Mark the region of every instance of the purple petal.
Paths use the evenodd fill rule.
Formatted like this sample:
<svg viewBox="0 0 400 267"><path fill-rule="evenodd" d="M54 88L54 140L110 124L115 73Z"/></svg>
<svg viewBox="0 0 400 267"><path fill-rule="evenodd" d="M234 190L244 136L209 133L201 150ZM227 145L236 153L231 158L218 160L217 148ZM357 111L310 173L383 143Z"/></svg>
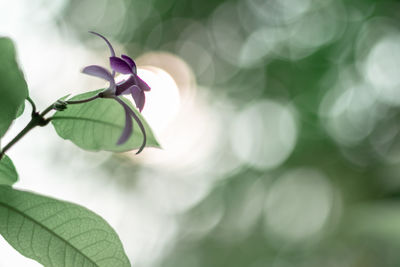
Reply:
<svg viewBox="0 0 400 267"><path fill-rule="evenodd" d="M115 52L110 42L102 35L98 33L92 31L88 31L91 33L98 36L104 40L108 46L110 50L111 56L115 57L113 56L115 56Z"/></svg>
<svg viewBox="0 0 400 267"><path fill-rule="evenodd" d="M115 71L119 73L126 74L133 74L131 67L129 66L127 62L126 62L120 58L116 57L110 57L110 62L111 68Z"/></svg>
<svg viewBox="0 0 400 267"><path fill-rule="evenodd" d="M143 141L141 146L136 154L138 154L143 150L145 146L147 141L146 132L144 127L142 123L133 110L130 109L129 111L131 116L133 117L139 126L143 135Z"/></svg>
<svg viewBox="0 0 400 267"><path fill-rule="evenodd" d="M142 123L139 118L132 109L129 108L129 105L127 110L129 113L134 119L138 125L141 130L141 131L143 135L143 141L141 146L136 154L139 154L144 148L146 144L147 140L146 132L144 127ZM120 104L124 106L124 108L127 106L120 98L116 97L113 98L118 101Z"/></svg>
<svg viewBox="0 0 400 267"><path fill-rule="evenodd" d="M141 90L146 91L150 91L151 89L149 85L145 82L138 76L136 74L136 83Z"/></svg>
<svg viewBox="0 0 400 267"><path fill-rule="evenodd" d="M143 109L145 102L145 95L144 91L140 89L140 88L135 85L135 86L130 87L129 89L133 99L134 99L136 106L139 109L140 113Z"/></svg>
<svg viewBox="0 0 400 267"><path fill-rule="evenodd" d="M120 95L125 93L124 92L129 94L130 92L131 91L127 91L131 86L136 85L136 80L134 76L132 74L128 79L118 84L116 90L116 95Z"/></svg>
<svg viewBox="0 0 400 267"><path fill-rule="evenodd" d="M113 77L111 73L106 69L100 66L96 65L92 65L85 67L82 71L82 73L101 78L110 82L110 88L115 88L115 82Z"/></svg>
<svg viewBox="0 0 400 267"><path fill-rule="evenodd" d="M122 106L124 108L125 114L125 124L124 129L117 143L117 145L121 145L125 143L130 137L133 131L133 125L130 113L130 107L123 101L118 98L115 98Z"/></svg>
<svg viewBox="0 0 400 267"><path fill-rule="evenodd" d="M129 65L133 72L134 73L136 74L137 73L137 69L136 65L134 61L131 57L128 56L123 54L122 56L121 54L121 58Z"/></svg>

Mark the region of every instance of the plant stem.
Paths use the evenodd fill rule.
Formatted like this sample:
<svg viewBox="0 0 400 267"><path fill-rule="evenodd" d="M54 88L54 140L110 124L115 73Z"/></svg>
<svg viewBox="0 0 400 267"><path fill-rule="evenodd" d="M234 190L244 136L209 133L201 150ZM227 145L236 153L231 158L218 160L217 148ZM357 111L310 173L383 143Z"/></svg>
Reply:
<svg viewBox="0 0 400 267"><path fill-rule="evenodd" d="M31 104L32 108L32 114L36 113L36 106L33 100L28 96L27 99L27 101Z"/></svg>
<svg viewBox="0 0 400 267"><path fill-rule="evenodd" d="M98 94L96 95L95 95L87 99L72 101L73 100L65 101L67 104L79 104L89 102L94 100L100 97L99 96Z"/></svg>
<svg viewBox="0 0 400 267"><path fill-rule="evenodd" d="M52 110L55 104L54 102L53 104L48 107L42 112L39 114L38 115L44 120L45 120L44 117L46 114Z"/></svg>
<svg viewBox="0 0 400 267"><path fill-rule="evenodd" d="M0 149L0 161L6 152L8 150L24 136L31 130L37 126L45 126L51 119L52 118L47 119L43 117L52 110L53 110L57 102L54 103L48 107L43 111L40 113L36 111L36 106L33 100L29 97L28 96L27 100L32 106L32 117L29 123L19 132L17 136L12 139L1 151ZM89 102L94 100L100 97L98 94L94 96L87 99L72 101L65 101L66 104L79 104Z"/></svg>
<svg viewBox="0 0 400 267"><path fill-rule="evenodd" d="M1 150L0 155L0 161L3 156L4 156L6 151L9 149L16 143L26 134L32 129L38 125L38 121L33 116L31 120L22 131L13 139Z"/></svg>

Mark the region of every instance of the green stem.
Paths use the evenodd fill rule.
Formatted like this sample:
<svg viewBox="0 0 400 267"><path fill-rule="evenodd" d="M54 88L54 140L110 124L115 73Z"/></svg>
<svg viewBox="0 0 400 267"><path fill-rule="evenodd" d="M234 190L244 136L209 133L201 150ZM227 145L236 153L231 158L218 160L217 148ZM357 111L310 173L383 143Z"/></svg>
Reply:
<svg viewBox="0 0 400 267"><path fill-rule="evenodd" d="M87 99L72 101L73 100L65 101L67 104L77 104L86 103L94 100L100 97L98 93L97 95L95 95Z"/></svg>
<svg viewBox="0 0 400 267"><path fill-rule="evenodd" d="M38 114L41 118L43 121L44 119L45 121L44 116L54 108L55 103L54 103L48 107L42 112L39 114Z"/></svg>
<svg viewBox="0 0 400 267"><path fill-rule="evenodd" d="M8 150L24 136L31 130L37 126L45 126L52 119L50 118L47 119L43 117L52 110L53 110L55 105L57 102L54 103L48 107L43 111L40 113L36 111L36 106L33 100L29 97L28 96L27 100L32 106L32 117L29 123L19 132L17 136L12 139L1 151L0 149L0 161L2 158ZM99 95L96 95L87 99L86 99L74 101L65 101L66 104L79 104L89 102L96 99L100 97Z"/></svg>
<svg viewBox="0 0 400 267"><path fill-rule="evenodd" d="M27 101L31 104L32 108L32 114L36 113L36 106L33 100L28 96L27 99Z"/></svg>
<svg viewBox="0 0 400 267"><path fill-rule="evenodd" d="M37 117L35 115L31 120L19 134L13 139L1 150L0 155L0 161L5 154L8 149L9 149L16 143L32 129L37 126L39 125L39 121ZM36 112L35 114L37 114Z"/></svg>

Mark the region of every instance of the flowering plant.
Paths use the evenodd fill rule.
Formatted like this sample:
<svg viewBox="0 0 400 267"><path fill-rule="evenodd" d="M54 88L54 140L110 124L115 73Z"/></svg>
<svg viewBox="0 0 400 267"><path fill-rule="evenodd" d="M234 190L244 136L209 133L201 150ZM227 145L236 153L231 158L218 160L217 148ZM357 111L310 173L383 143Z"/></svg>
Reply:
<svg viewBox="0 0 400 267"><path fill-rule="evenodd" d="M151 129L141 114L145 103L145 92L151 91L149 85L137 75L136 63L128 56L116 57L115 52L109 41L102 35L92 32L106 41L111 53L110 60L111 72L102 66L92 65L86 67L81 71L86 74L102 78L109 82L108 88L85 93L69 98L65 97L56 101L41 112L37 111L36 104L29 96L27 84L15 58L15 51L12 41L7 38L0 38L0 110L0 141L16 118L24 113L24 100L28 101L32 107L30 121L10 142L0 149L0 234L17 250L25 256L33 259L46 266L131 266L119 238L113 229L98 215L78 205L11 188L18 179L18 174L11 160L6 154L20 139L37 126L45 127L51 121L59 137L70 140L81 148L88 150L104 150L116 152L138 149L137 154L147 146L159 147ZM116 73L127 75L126 79L119 82L116 81ZM135 103L136 108L123 96L130 95ZM140 134L133 131L134 123L141 129Z"/></svg>
<svg viewBox="0 0 400 267"><path fill-rule="evenodd" d="M140 153L146 145L146 132L140 120L129 106L118 97L121 95L131 94L132 98L140 112L143 110L145 102L145 91L150 91L150 87L137 74L137 69L136 64L133 59L126 55L122 55L121 57L116 57L115 52L110 42L103 36L98 33L90 32L102 38L107 44L111 52L110 63L112 73L103 67L96 65L91 65L84 68L82 72L86 74L98 77L108 81L110 86L105 90L99 93L98 97L115 99L124 108L125 114L125 127L117 143L119 145L125 143L129 138L133 130L131 116L137 122L143 134L143 142L137 153ZM115 77L115 73L117 72L123 74L127 74L130 76L126 79L116 84Z"/></svg>

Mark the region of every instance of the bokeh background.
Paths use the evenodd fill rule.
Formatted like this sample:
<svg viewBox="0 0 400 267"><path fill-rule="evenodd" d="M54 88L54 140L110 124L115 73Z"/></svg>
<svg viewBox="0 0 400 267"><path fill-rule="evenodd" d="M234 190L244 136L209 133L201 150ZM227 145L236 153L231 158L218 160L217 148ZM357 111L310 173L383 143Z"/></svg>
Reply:
<svg viewBox="0 0 400 267"><path fill-rule="evenodd" d="M103 216L119 233L129 258L136 267L237 267L275 267L308 266L347 267L400 266L400 3L396 1L351 0L186 0L35 0L0 1L0 34L14 39L32 97L42 109L55 100L69 93L75 94L104 87L103 81L80 74L80 69L89 64L107 65L108 50L102 40L89 34L89 30L100 32L109 38L118 52L129 54L138 62L140 76L152 87L143 113L163 146L162 150L149 148L137 157L134 153L117 154L82 151L68 141L60 140L51 126L34 130L9 152L21 176L17 187L81 204ZM40 266L35 262L21 256L0 237L0 266ZM15 124L1 143L8 141L29 121L29 107Z"/></svg>

